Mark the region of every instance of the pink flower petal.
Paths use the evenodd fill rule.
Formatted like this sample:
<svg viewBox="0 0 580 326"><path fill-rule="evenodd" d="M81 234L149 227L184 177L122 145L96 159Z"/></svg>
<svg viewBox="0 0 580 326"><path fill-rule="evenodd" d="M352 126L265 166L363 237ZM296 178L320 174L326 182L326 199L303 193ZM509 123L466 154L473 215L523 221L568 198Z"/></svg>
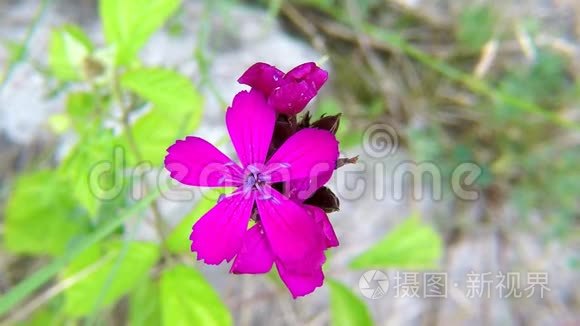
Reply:
<svg viewBox="0 0 580 326"><path fill-rule="evenodd" d="M318 91L323 86L328 79L328 72L319 68L318 68L311 72L311 73L308 79L307 79Z"/></svg>
<svg viewBox="0 0 580 326"><path fill-rule="evenodd" d="M287 270L283 265L277 264L277 268L281 279L286 285L290 291L294 299L301 296L304 296L313 292L318 287L322 286L324 279L324 275L321 267L311 271L310 273L305 274L301 274L293 273Z"/></svg>
<svg viewBox="0 0 580 326"><path fill-rule="evenodd" d="M264 97L260 92L253 90L249 92L243 91L237 94L234 98L232 106L226 111L226 124L234 147L243 166L247 166L256 163L263 164L265 160L273 133L275 121L275 113L273 109L267 105Z"/></svg>
<svg viewBox="0 0 580 326"><path fill-rule="evenodd" d="M272 188L268 186L264 188L264 192L270 195L270 199L257 199L256 202L261 222L272 251L278 260L290 265L295 266L302 263L306 265L303 269L309 269L313 265L321 265L324 260L324 240L320 229L316 224L313 218L309 216L305 209L298 204L288 199Z"/></svg>
<svg viewBox="0 0 580 326"><path fill-rule="evenodd" d="M325 263L326 259L324 252L325 247L324 242L325 240L323 235L320 235L320 241L322 244L321 250L314 250L298 261L290 261L277 258L275 260L278 266L283 266L285 270L290 273L297 274L308 274L317 269L321 267Z"/></svg>
<svg viewBox="0 0 580 326"><path fill-rule="evenodd" d="M230 271L235 274L257 274L269 272L272 267L274 261L274 257L268 243L260 224L256 224L245 233L243 246L237 256L233 263Z"/></svg>
<svg viewBox="0 0 580 326"><path fill-rule="evenodd" d="M290 181L287 186L288 187L286 195L290 198L299 202L302 202L307 199L313 194L320 188L326 184L332 177L333 171L329 171L320 174L316 177L312 179L308 178L295 180Z"/></svg>
<svg viewBox="0 0 580 326"><path fill-rule="evenodd" d="M268 166L278 165L282 166L272 173L271 178L272 182L306 179L312 180L317 178L321 175L331 172L335 169L337 159L339 154L338 147L338 142L333 134L325 130L311 128L307 128L299 131L288 139L273 155L268 162Z"/></svg>
<svg viewBox="0 0 580 326"><path fill-rule="evenodd" d="M244 84L256 89L261 92L267 97L268 97L274 88L278 86L278 84L282 79L284 73L275 67L262 62L258 62L248 68L238 80L239 83Z"/></svg>
<svg viewBox="0 0 580 326"><path fill-rule="evenodd" d="M285 80L291 79L292 80L303 80L314 70L318 68L319 69L314 62L306 62L295 67L289 71L288 71L284 77Z"/></svg>
<svg viewBox="0 0 580 326"><path fill-rule="evenodd" d="M193 227L190 237L192 241L191 248L191 252L197 252L197 260L203 260L208 264L218 264L225 260L229 262L240 250L242 243L252 211L254 201L254 197L252 193L245 197L242 193L237 193L224 197L221 201L197 221Z"/></svg>
<svg viewBox="0 0 580 326"><path fill-rule="evenodd" d="M321 229L325 239L326 248L335 247L339 245L338 239L332 225L329 220L328 216L321 208L314 206L304 205L305 209L311 214L317 224Z"/></svg>
<svg viewBox="0 0 580 326"><path fill-rule="evenodd" d="M293 82L282 85L274 89L267 102L279 112L289 115L294 115L300 113L313 98L317 95L317 91L306 81L302 81L298 82Z"/></svg>
<svg viewBox="0 0 580 326"><path fill-rule="evenodd" d="M242 172L241 168L214 146L203 139L196 137L190 136L182 140L177 140L173 145L168 148L164 163L166 168L170 173L171 177L184 184L195 186L219 187L224 186L237 186L241 185L241 176Z"/></svg>
<svg viewBox="0 0 580 326"><path fill-rule="evenodd" d="M284 75L277 87L273 89L270 95L268 103L274 107L278 112L290 115L294 115L302 111L306 106L316 95L328 78L328 73L324 70L320 68L313 62L309 62L300 65L294 68Z"/></svg>
<svg viewBox="0 0 580 326"><path fill-rule="evenodd" d="M328 78L328 72L320 68L313 62L309 62L300 65L287 72L284 78L285 83L289 80L302 81L306 81L314 90L318 91L324 84Z"/></svg>

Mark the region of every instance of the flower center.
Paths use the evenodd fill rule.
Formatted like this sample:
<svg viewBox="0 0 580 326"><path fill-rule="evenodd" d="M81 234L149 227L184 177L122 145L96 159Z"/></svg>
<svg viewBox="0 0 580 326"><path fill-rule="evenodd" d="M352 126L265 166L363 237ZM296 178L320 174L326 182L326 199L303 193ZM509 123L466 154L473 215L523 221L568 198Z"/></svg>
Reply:
<svg viewBox="0 0 580 326"><path fill-rule="evenodd" d="M266 166L263 165L257 166L253 164L246 167L243 173L242 188L243 193L247 195L254 191L257 192L259 199L272 199L273 197L269 186L272 182L273 173L278 173L284 169L289 167L290 165L286 163L277 163Z"/></svg>
<svg viewBox="0 0 580 326"><path fill-rule="evenodd" d="M244 188L257 188L262 186L266 184L266 179L264 175L260 173L254 173L251 172L245 177L244 182Z"/></svg>
<svg viewBox="0 0 580 326"><path fill-rule="evenodd" d="M244 175L243 184L243 189L245 193L247 193L253 190L257 190L261 193L263 193L263 188L270 180L270 175L262 171L257 167L253 165L249 165L246 170Z"/></svg>

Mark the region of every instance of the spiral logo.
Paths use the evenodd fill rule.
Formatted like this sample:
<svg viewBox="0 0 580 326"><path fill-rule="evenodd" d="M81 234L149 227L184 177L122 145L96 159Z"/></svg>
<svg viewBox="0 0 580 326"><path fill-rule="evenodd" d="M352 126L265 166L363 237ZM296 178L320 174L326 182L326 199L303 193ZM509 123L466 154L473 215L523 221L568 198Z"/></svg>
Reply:
<svg viewBox="0 0 580 326"><path fill-rule="evenodd" d="M363 138L363 149L365 153L374 158L384 158L395 153L397 151L399 144L398 134L392 126L385 124L373 124L364 131Z"/></svg>

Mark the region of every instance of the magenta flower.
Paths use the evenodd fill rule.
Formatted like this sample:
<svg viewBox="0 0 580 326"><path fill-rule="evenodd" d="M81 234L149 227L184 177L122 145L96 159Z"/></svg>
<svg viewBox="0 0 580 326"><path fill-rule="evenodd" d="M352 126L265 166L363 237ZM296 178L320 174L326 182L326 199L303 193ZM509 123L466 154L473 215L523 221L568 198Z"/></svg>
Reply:
<svg viewBox="0 0 580 326"><path fill-rule="evenodd" d="M277 258L270 246L268 240L263 231L262 223L259 220L255 225L246 232L243 246L232 265L231 272L238 274L251 274L264 273L269 271L275 263L281 279L286 285L294 298L308 294L312 292L323 284L324 276L322 269L324 261L324 257L317 256L311 257L307 262L302 262L297 266L283 261ZM325 249L338 246L338 239L330 222L324 210L315 206L302 204L302 206L307 212L322 233L322 237ZM293 187L296 185L303 186L305 182L299 183L291 182L289 193L295 194L289 198L302 203L297 194L301 193L304 197L308 198L314 193L305 188L299 189Z"/></svg>
<svg viewBox="0 0 580 326"><path fill-rule="evenodd" d="M305 289L312 287L310 278L315 277L322 282L322 264L324 260L324 252L330 241L326 235L329 223L326 215L322 216L316 207L309 207L275 189L276 184L308 184L307 191L319 189L329 178L336 166L338 155L338 142L330 131L306 127L292 135L268 158L268 154L276 121L276 113L267 101L263 91L269 87L267 82L259 81L251 92L243 91L235 96L232 106L226 111L226 123L230 137L240 162L236 163L205 140L191 136L177 142L168 148L164 164L173 178L184 184L205 187L236 187L232 194L225 196L193 226L190 238L192 251L197 253L197 259L209 264L219 264L225 260L229 262L237 255L244 257L251 251L252 260L239 259L232 272L257 273L267 272L275 261L281 276L295 296L306 294ZM290 76L304 76L310 72L297 71ZM248 230L249 219L254 219L256 224ZM311 79L305 77L301 82L314 83ZM268 100L272 103L273 90ZM291 99L288 103L299 103ZM274 76L269 71L266 76Z"/></svg>
<svg viewBox="0 0 580 326"><path fill-rule="evenodd" d="M251 66L237 81L241 83L250 86L264 94L268 100L268 104L272 106L277 112L288 115L294 115L302 111L306 106L317 94L320 89L328 79L328 73L312 62L308 62L300 65L294 68L285 74L275 67L264 63L257 63Z"/></svg>

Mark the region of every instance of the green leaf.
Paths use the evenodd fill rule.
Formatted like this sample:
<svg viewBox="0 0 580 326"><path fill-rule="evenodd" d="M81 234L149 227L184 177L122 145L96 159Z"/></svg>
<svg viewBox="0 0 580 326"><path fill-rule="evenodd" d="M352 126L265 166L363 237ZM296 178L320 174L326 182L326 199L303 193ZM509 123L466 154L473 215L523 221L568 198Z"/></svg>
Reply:
<svg viewBox="0 0 580 326"><path fill-rule="evenodd" d="M88 219L77 207L74 199L72 190L67 182L61 178L53 171L45 170L28 174L21 175L16 182L7 203L4 236L5 246L10 252L25 254L40 254L59 255L63 253L74 238L85 234L88 226Z"/></svg>
<svg viewBox="0 0 580 326"><path fill-rule="evenodd" d="M144 160L149 161L156 165L161 164L166 153L166 148L176 140L189 134L197 128L202 114L202 99L188 78L173 71L160 68L144 68L131 71L122 76L121 83L123 87L136 93L143 98L153 103L154 107L133 125L133 134Z"/></svg>
<svg viewBox="0 0 580 326"><path fill-rule="evenodd" d="M130 297L129 312L129 325L134 326L154 326L161 325L161 308L159 284L150 280L146 280L143 284L138 285Z"/></svg>
<svg viewBox="0 0 580 326"><path fill-rule="evenodd" d="M126 88L136 93L142 97L150 101L157 106L167 110L173 110L181 112L186 111L199 111L201 103L201 98L189 78L175 71L163 68L142 68L129 71L121 77L121 85Z"/></svg>
<svg viewBox="0 0 580 326"><path fill-rule="evenodd" d="M84 61L93 50L93 46L90 40L83 30L77 26L73 25L65 25L54 30L51 35L49 53L49 65L52 72L57 78L67 81L72 80L79 80L83 78L82 74Z"/></svg>
<svg viewBox="0 0 580 326"><path fill-rule="evenodd" d="M32 314L26 321L20 322L15 325L20 326L36 326L57 325L61 325L65 323L61 315L53 311L47 307L43 307Z"/></svg>
<svg viewBox="0 0 580 326"><path fill-rule="evenodd" d="M364 302L352 292L352 291L342 284L332 279L327 279L327 283L330 289L331 324L335 326L345 326L356 325L358 326L373 325L373 321L369 312Z"/></svg>
<svg viewBox="0 0 580 326"><path fill-rule="evenodd" d="M495 23L496 20L490 8L482 6L474 6L464 11L459 18L457 30L457 39L461 45L470 50L480 50L493 35Z"/></svg>
<svg viewBox="0 0 580 326"><path fill-rule="evenodd" d="M118 64L127 64L132 60L154 32L161 27L168 17L172 15L177 9L182 1L178 0L152 0L148 1L132 0L101 0L99 9L106 39L108 42L116 47Z"/></svg>
<svg viewBox="0 0 580 326"><path fill-rule="evenodd" d="M232 318L229 311L213 288L203 277L198 271L192 268L180 265L178 265L164 271L161 277L161 287L162 317L163 325L179 326L194 325L232 325Z"/></svg>
<svg viewBox="0 0 580 326"><path fill-rule="evenodd" d="M91 115L96 111L96 95L88 92L74 92L68 94L66 105L66 111L71 121L72 125L77 132L81 133L86 130L95 119Z"/></svg>
<svg viewBox="0 0 580 326"><path fill-rule="evenodd" d="M83 316L91 313L98 302L104 305L111 304L130 291L142 280L147 277L149 271L155 264L159 256L159 247L151 243L134 242L127 244L128 248L123 248L123 242L112 242L90 248L72 262L65 270L61 277L62 281L76 274L85 272L89 274L64 292L65 298L64 312L71 316ZM114 278L109 277L114 273Z"/></svg>
<svg viewBox="0 0 580 326"><path fill-rule="evenodd" d="M125 155L124 148L116 146L116 138L111 131L101 130L85 134L64 160L62 164L59 168L60 173L70 181L73 189L72 193L77 200L87 211L92 219L96 219L98 211L101 206L102 201L114 199L121 195L124 188L125 179L123 173Z"/></svg>
<svg viewBox="0 0 580 326"><path fill-rule="evenodd" d="M133 206L122 211L115 219L111 219L100 226L95 231L73 245L62 255L57 257L50 263L36 271L14 286L6 293L0 296L0 318L24 300L28 296L48 282L68 264L86 250L90 248L114 232L128 219L140 213L159 197L161 192L166 188L162 187L155 189L144 198Z"/></svg>
<svg viewBox="0 0 580 326"><path fill-rule="evenodd" d="M210 190L204 193L197 203L193 210L183 218L181 222L177 225L169 235L166 240L168 250L173 253L190 253L190 243L189 236L191 232L193 224L215 205L219 196L219 195L224 192L217 190Z"/></svg>
<svg viewBox="0 0 580 326"><path fill-rule="evenodd" d="M411 269L423 269L436 267L442 254L442 240L439 234L430 226L423 224L420 220L419 216L413 215L393 230L384 238L372 247L351 262L351 267L356 268L385 268L389 267Z"/></svg>

